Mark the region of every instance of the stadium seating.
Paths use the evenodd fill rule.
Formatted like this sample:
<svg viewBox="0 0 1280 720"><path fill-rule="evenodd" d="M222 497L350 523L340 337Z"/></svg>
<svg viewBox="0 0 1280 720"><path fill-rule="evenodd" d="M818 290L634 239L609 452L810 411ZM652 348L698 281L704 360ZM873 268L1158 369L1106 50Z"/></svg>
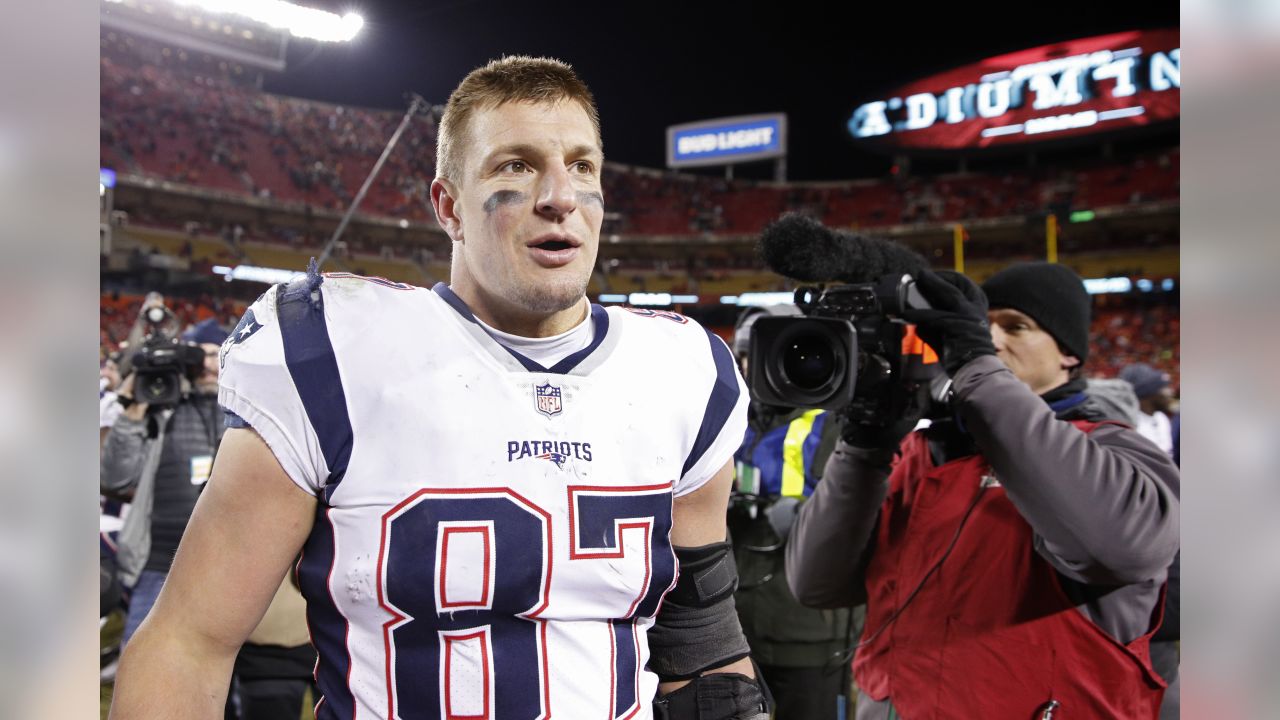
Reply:
<svg viewBox="0 0 1280 720"><path fill-rule="evenodd" d="M1105 307L1096 311L1091 328L1091 358L1085 369L1090 376L1103 377L1114 377L1127 365L1137 362L1147 363L1170 374L1175 394L1180 394L1180 321L1178 305L1167 303L1145 304L1128 303L1126 307Z"/></svg>
<svg viewBox="0 0 1280 720"><path fill-rule="evenodd" d="M318 207L345 210L402 117L400 112L346 107L268 94L223 78L193 75L152 64L105 45L101 61L102 159L117 170L231 192L302 202ZM639 235L752 234L785 211L804 211L835 227L870 228L907 224L959 222L972 219L1129 204L1178 198L1179 151L1175 148L1126 161L1088 160L1071 169L1026 169L997 176L978 173L820 184L775 184L639 170L614 164L606 166L603 179L608 208L620 217L612 231ZM430 222L429 183L434 174L435 123L428 116L413 121L361 206L364 211L412 221Z"/></svg>

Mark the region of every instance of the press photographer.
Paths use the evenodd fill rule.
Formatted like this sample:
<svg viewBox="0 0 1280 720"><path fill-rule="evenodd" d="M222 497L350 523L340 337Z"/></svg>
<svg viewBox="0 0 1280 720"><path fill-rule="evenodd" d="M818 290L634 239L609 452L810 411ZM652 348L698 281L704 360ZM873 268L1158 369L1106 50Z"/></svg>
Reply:
<svg viewBox="0 0 1280 720"><path fill-rule="evenodd" d="M172 336L177 320L158 302L149 302L141 312L142 344L127 364L128 374L118 389L119 400L125 408L105 438L100 469L101 491L107 496L130 500L131 506L119 535L117 556L123 585L133 588L123 636L125 645L155 602L204 482L208 477L223 430L223 415L217 402L218 350L227 333L212 318L193 327L179 339Z"/></svg>
<svg viewBox="0 0 1280 720"><path fill-rule="evenodd" d="M859 395L856 385L879 361L864 355L838 372L855 375L845 430L811 499L801 507L787 552L787 579L800 602L819 608L867 603L867 617L854 661L858 720L898 717L979 718L1156 717L1165 684L1151 668L1147 642L1161 620L1166 571L1178 547L1178 470L1164 453L1127 426L1109 419L1087 395L1081 369L1088 352L1090 300L1078 275L1063 266L1038 263L1015 265L991 277L982 290L961 275L919 268L855 266L858 260L882 258L885 243L790 221L790 243L769 263L780 272L804 281L866 282L888 269L900 286L909 273L924 303L878 311L874 322L912 340L904 320L937 352L950 383L910 378L910 364L892 357L874 374L883 390ZM814 387L818 374L813 352L793 357L792 367L811 366ZM890 409L876 418L864 413L868 399ZM925 413L934 417L927 430L911 431ZM782 344L773 357L796 348Z"/></svg>

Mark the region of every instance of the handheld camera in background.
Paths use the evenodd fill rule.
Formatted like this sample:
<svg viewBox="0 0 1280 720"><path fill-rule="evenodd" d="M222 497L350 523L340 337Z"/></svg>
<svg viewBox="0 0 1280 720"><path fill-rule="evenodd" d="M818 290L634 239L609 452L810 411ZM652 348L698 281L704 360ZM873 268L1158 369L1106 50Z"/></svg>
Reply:
<svg viewBox="0 0 1280 720"><path fill-rule="evenodd" d="M162 304L149 303L140 312L139 321L144 327L144 338L140 347L132 356L132 368L134 375L133 400L154 408L175 406L180 400L183 392L182 377L192 383L199 378L204 369L204 351L197 345L179 340L177 334L181 323L171 310Z"/></svg>

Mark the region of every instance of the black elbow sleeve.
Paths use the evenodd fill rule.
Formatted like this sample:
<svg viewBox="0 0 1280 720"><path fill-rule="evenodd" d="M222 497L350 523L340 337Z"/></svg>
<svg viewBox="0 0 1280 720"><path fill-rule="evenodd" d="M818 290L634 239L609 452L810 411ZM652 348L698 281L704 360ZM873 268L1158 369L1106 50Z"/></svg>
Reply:
<svg viewBox="0 0 1280 720"><path fill-rule="evenodd" d="M707 670L722 666L748 656L750 651L736 614L733 595L737 587L738 578L730 543L724 542L695 548L675 548L680 570L676 586L665 598L654 625L649 631L650 667L663 682L694 678Z"/></svg>

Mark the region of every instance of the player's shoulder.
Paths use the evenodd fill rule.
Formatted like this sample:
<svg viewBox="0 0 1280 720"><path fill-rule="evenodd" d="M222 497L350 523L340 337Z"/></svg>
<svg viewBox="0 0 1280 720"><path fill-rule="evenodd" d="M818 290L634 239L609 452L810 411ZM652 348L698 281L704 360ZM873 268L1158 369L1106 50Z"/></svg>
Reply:
<svg viewBox="0 0 1280 720"><path fill-rule="evenodd" d="M280 335L277 313L278 291L281 285L275 285L259 296L245 311L234 328L223 342L219 352L219 365L225 375L229 368L233 369L246 365L260 365L280 363Z"/></svg>
<svg viewBox="0 0 1280 720"><path fill-rule="evenodd" d="M424 288L381 278L344 272L318 273L312 265L307 273L276 287L276 312L283 331L300 330L323 323L327 332L336 340L351 331L362 329L372 324L387 322L404 322L419 309L424 298L433 294Z"/></svg>
<svg viewBox="0 0 1280 720"><path fill-rule="evenodd" d="M627 333L641 334L647 337L667 337L677 342L693 339L705 339L707 331L694 319L673 311L621 306L612 306L607 308L611 321L619 323Z"/></svg>
<svg viewBox="0 0 1280 720"><path fill-rule="evenodd" d="M375 322L396 322L413 313L412 304L422 302L423 296L431 294L423 288L380 278L344 273L318 273L313 263L306 273L288 282L272 286L250 306L223 345L220 356L224 370L230 357L251 364L280 362L286 337L292 341L291 345L298 348L324 346L329 349L359 335L359 330Z"/></svg>
<svg viewBox="0 0 1280 720"><path fill-rule="evenodd" d="M664 357L685 367L691 362L715 366L727 357L731 363L732 354L722 339L690 317L672 311L618 306L608 308L611 321L619 324L626 336L638 346L646 349L646 354L657 361Z"/></svg>
<svg viewBox="0 0 1280 720"><path fill-rule="evenodd" d="M401 307L415 303L431 293L423 288L378 277L358 275L345 272L316 273L312 267L306 274L278 287L278 306L283 321L289 321L307 307L318 308L322 305L329 319L363 318L362 322L371 322L384 315L391 315Z"/></svg>
<svg viewBox="0 0 1280 720"><path fill-rule="evenodd" d="M400 294L426 290L422 287L390 280L381 277L360 275L347 272L328 272L320 274L320 286L325 295L350 301L382 296L393 297ZM308 285L315 284L315 277L309 270L306 276L294 281L307 283Z"/></svg>

